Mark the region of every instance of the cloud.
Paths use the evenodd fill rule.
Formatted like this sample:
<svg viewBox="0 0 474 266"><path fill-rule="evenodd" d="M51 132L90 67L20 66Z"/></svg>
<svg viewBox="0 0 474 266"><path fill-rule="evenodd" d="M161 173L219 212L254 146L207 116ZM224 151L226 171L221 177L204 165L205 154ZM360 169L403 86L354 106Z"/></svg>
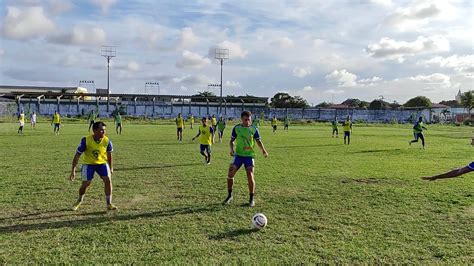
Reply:
<svg viewBox="0 0 474 266"><path fill-rule="evenodd" d="M294 44L293 40L287 37L283 37L278 39L277 39L271 42L270 45L275 46L276 46L282 49L286 49L290 48L294 46Z"/></svg>
<svg viewBox="0 0 474 266"><path fill-rule="evenodd" d="M229 59L235 59L239 58L243 59L247 57L248 51L242 49L240 45L236 43L228 41L224 41L214 46L209 48L209 52L208 54L209 58L214 59L215 57L215 49L217 48L224 49L228 49L229 51Z"/></svg>
<svg viewBox="0 0 474 266"><path fill-rule="evenodd" d="M49 12L53 14L53 15L57 15L64 12L68 11L72 9L74 5L68 0L49 0L48 2Z"/></svg>
<svg viewBox="0 0 474 266"><path fill-rule="evenodd" d="M176 62L176 67L181 68L188 68L186 67L194 68L198 68L196 69L202 68L211 63L210 59L202 56L200 55L187 50L186 50L182 52L182 56L180 60Z"/></svg>
<svg viewBox="0 0 474 266"><path fill-rule="evenodd" d="M106 14L111 6L115 4L118 1L116 0L90 0L92 4L93 4L101 8L101 10L102 14Z"/></svg>
<svg viewBox="0 0 474 266"><path fill-rule="evenodd" d="M53 36L49 38L49 41L56 43L64 44L87 45L94 46L101 45L105 44L106 40L106 35L105 31L101 28L95 27L77 26L73 28L72 33L64 33Z"/></svg>
<svg viewBox="0 0 474 266"><path fill-rule="evenodd" d="M303 89L303 91L311 91L314 89L310 86L304 86Z"/></svg>
<svg viewBox="0 0 474 266"><path fill-rule="evenodd" d="M140 70L140 67L138 63L134 61L130 61L127 66L127 68L130 72L131 71L135 72Z"/></svg>
<svg viewBox="0 0 474 266"><path fill-rule="evenodd" d="M295 67L293 70L293 76L295 76L301 78L302 78L310 74L311 74L311 68L309 67Z"/></svg>
<svg viewBox="0 0 474 266"><path fill-rule="evenodd" d="M79 58L74 54L68 54L67 56L63 58L60 62L60 65L67 66L73 66L78 64L79 62Z"/></svg>
<svg viewBox="0 0 474 266"><path fill-rule="evenodd" d="M240 83L235 81L226 81L223 85L223 87L234 88L240 88L242 87Z"/></svg>
<svg viewBox="0 0 474 266"><path fill-rule="evenodd" d="M474 72L474 55L465 55L463 56L454 55L447 57L437 56L428 60L422 60L417 62L418 65L437 65L440 67L453 69L458 72Z"/></svg>
<svg viewBox="0 0 474 266"><path fill-rule="evenodd" d="M426 83L439 84L443 84L447 86L451 85L450 84L450 77L444 74L438 73L433 73L435 74L427 75L418 75L413 77L409 77L408 79L416 81L420 81Z"/></svg>
<svg viewBox="0 0 474 266"><path fill-rule="evenodd" d="M5 50L2 48L0 48L0 57L4 55L5 54Z"/></svg>
<svg viewBox="0 0 474 266"><path fill-rule="evenodd" d="M41 37L54 31L55 29L55 24L45 15L43 7L37 6L21 8L7 6L7 13L4 19L3 28L5 36L12 39L23 40L34 39L32 38Z"/></svg>
<svg viewBox="0 0 474 266"><path fill-rule="evenodd" d="M385 18L385 24L401 31L414 30L419 30L419 27L428 24L430 21L438 19L447 20L455 18L457 15L457 10L449 1L437 0L435 1L415 1L412 6L397 9L394 13Z"/></svg>
<svg viewBox="0 0 474 266"><path fill-rule="evenodd" d="M384 6L388 6L388 7L392 6L392 1L390 0L370 0L370 2L376 4Z"/></svg>
<svg viewBox="0 0 474 266"><path fill-rule="evenodd" d="M429 37L419 36L415 41L411 42L401 41L397 41L386 37L381 39L379 43L369 44L365 51L371 56L375 58L379 58L393 60L398 60L399 62L403 62L407 56L413 56L422 53L439 52L450 51L450 43L445 37L441 36L433 36Z"/></svg>
<svg viewBox="0 0 474 266"><path fill-rule="evenodd" d="M172 82L175 83L179 83L184 85L193 86L206 86L211 83L212 83L212 81L209 77L202 75L196 75L198 76L190 75L186 75L181 77L176 77L172 79Z"/></svg>
<svg viewBox="0 0 474 266"><path fill-rule="evenodd" d="M180 35L177 45L176 44L177 49L188 48L194 46L199 40L199 39L194 33L191 27L186 27L182 29Z"/></svg>
<svg viewBox="0 0 474 266"><path fill-rule="evenodd" d="M340 69L342 70L335 70L324 77L328 83L335 83L339 86L344 87L353 87L357 85L357 75L354 74L349 72L345 69Z"/></svg>
<svg viewBox="0 0 474 266"><path fill-rule="evenodd" d="M343 94L344 92L344 90L338 90L331 89L323 91L323 93L328 94Z"/></svg>

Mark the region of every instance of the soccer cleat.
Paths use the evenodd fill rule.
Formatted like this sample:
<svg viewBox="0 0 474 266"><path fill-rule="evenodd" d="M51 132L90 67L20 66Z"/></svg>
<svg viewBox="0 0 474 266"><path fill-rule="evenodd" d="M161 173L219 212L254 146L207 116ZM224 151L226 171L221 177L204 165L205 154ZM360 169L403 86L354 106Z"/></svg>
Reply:
<svg viewBox="0 0 474 266"><path fill-rule="evenodd" d="M117 210L118 208L118 207L112 204L108 204L107 206L107 210Z"/></svg>
<svg viewBox="0 0 474 266"><path fill-rule="evenodd" d="M78 209L82 203L82 201L77 201L73 206L71 210L74 211L78 210Z"/></svg>
<svg viewBox="0 0 474 266"><path fill-rule="evenodd" d="M253 200L252 199L249 203L249 207L254 207L255 205L255 201Z"/></svg>
<svg viewBox="0 0 474 266"><path fill-rule="evenodd" d="M223 205L227 205L231 203L233 199L233 197L231 196L229 196L224 200Z"/></svg>

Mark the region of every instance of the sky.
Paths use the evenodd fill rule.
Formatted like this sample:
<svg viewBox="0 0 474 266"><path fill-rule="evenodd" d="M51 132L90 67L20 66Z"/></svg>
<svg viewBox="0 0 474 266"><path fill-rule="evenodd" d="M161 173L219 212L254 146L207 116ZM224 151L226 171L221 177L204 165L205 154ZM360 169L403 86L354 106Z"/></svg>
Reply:
<svg viewBox="0 0 474 266"><path fill-rule="evenodd" d="M107 88L107 63L100 50L103 45L116 46L116 57L111 60L110 75L111 93L145 93L145 82L159 82L161 94L178 94L191 95L201 91L209 90L219 95L219 88L207 85L220 83L220 63L215 58L215 48L229 49L229 58L223 61L223 95L250 95L271 97L278 92L286 92L293 96L302 96L312 105L324 102L341 102L350 97L368 101L382 98L387 101L403 103L414 96L425 95L435 102L453 99L459 90L465 91L474 89L474 1L466 0L397 1L393 0L292 0L285 1L181 0L80 0L0 0L0 85L62 86L79 86L80 80L93 80L96 88ZM148 88L150 92L158 93L156 88ZM92 85L84 85L92 90Z"/></svg>

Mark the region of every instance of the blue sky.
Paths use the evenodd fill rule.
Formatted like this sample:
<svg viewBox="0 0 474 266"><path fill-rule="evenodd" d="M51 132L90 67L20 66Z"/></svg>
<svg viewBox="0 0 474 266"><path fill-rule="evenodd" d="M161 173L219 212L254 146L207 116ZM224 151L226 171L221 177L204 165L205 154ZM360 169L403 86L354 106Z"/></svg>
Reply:
<svg viewBox="0 0 474 266"><path fill-rule="evenodd" d="M474 12L473 1L437 1L345 0L329 1L309 0L275 1L264 0L258 1L190 1L50 0L1 0L0 84L18 85L78 86L80 80L94 80L97 88L106 88L106 64L100 53L101 45L116 45L117 57L112 60L111 75L111 92L143 92L146 82L159 82L162 94L191 94L208 89L218 93L216 89L208 88L208 84L219 82L219 65L212 54L215 48L229 48L230 58L224 62L224 94L270 96L282 91L301 96L313 104L332 100L340 102L348 98L357 98L370 101L383 95L385 100L403 102L416 95L426 95L434 101L453 99L458 90L465 91L473 88L474 79L473 30Z"/></svg>

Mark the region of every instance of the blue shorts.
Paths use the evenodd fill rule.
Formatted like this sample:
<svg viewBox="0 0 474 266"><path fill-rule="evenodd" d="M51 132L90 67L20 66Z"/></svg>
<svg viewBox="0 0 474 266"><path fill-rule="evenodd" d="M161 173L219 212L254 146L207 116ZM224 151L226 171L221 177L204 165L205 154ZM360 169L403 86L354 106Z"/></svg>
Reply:
<svg viewBox="0 0 474 266"><path fill-rule="evenodd" d="M207 152L207 154L211 154L211 145L200 144L200 152Z"/></svg>
<svg viewBox="0 0 474 266"><path fill-rule="evenodd" d="M350 137L351 132L349 131L344 131L344 136Z"/></svg>
<svg viewBox="0 0 474 266"><path fill-rule="evenodd" d="M231 164L234 165L239 169L242 165L243 164L245 168L252 167L256 166L255 165L254 158L252 157L245 157L243 156L235 155L233 159L232 160Z"/></svg>
<svg viewBox="0 0 474 266"><path fill-rule="evenodd" d="M55 123L54 126L54 128L58 128L59 130L60 126L60 123Z"/></svg>
<svg viewBox="0 0 474 266"><path fill-rule="evenodd" d="M106 163L107 164L103 164L93 165L83 164L81 167L81 180L84 181L89 181L93 179L95 171L98 175L102 177L104 176L111 177L111 173L109 165Z"/></svg>
<svg viewBox="0 0 474 266"><path fill-rule="evenodd" d="M467 167L473 171L474 171L474 161L470 163Z"/></svg>

